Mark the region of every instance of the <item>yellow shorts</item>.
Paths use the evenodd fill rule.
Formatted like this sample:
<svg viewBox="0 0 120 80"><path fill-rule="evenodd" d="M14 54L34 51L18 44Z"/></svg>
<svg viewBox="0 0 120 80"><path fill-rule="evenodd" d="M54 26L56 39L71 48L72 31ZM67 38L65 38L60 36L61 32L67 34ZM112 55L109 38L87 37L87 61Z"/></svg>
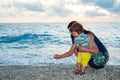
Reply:
<svg viewBox="0 0 120 80"><path fill-rule="evenodd" d="M90 59L92 55L91 53L87 52L78 52L78 56L77 57L76 62L81 64L83 66L87 66Z"/></svg>

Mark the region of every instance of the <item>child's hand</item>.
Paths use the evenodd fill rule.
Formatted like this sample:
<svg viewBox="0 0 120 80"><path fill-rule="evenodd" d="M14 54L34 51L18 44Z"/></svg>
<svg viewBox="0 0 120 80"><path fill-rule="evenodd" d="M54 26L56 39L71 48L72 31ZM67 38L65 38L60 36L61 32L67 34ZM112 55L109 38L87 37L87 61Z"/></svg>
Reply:
<svg viewBox="0 0 120 80"><path fill-rule="evenodd" d="M54 54L54 58L57 59L61 58L61 55L57 54Z"/></svg>

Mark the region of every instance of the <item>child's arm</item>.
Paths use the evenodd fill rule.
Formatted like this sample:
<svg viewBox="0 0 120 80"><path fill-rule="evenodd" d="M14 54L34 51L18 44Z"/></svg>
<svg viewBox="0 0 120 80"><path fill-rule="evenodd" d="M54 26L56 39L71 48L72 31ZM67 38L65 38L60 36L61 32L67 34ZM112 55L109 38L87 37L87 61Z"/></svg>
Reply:
<svg viewBox="0 0 120 80"><path fill-rule="evenodd" d="M76 46L75 42L71 47L69 51L65 53L60 55L61 54L56 54L55 53L54 58L58 59L61 58L65 58L70 56L74 53Z"/></svg>

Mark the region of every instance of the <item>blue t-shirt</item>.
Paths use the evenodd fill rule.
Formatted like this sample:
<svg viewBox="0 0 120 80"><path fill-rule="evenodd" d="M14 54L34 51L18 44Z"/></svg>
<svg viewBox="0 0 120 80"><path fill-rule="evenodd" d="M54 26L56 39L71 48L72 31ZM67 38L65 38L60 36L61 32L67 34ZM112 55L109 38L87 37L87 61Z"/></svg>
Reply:
<svg viewBox="0 0 120 80"><path fill-rule="evenodd" d="M86 48L89 48L89 46L87 42L90 38L87 34L83 33L81 33L78 37L74 38L74 43L76 43L77 48L81 45Z"/></svg>

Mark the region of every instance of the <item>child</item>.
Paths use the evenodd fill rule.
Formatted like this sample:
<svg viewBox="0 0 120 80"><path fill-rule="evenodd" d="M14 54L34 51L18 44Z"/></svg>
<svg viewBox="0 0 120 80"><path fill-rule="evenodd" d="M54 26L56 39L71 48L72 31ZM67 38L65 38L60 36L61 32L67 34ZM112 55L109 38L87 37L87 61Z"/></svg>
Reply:
<svg viewBox="0 0 120 80"><path fill-rule="evenodd" d="M77 26L77 22L76 25L76 26L74 26L70 27L70 32L73 37L75 37L74 40L74 45L77 46L75 47L79 49L80 45L81 46L85 48L89 48L89 46L88 42L90 38L88 35L80 31L80 27L78 26ZM81 74L81 75L85 73L85 70L88 64L88 62L90 59L92 54L89 52L78 52L78 55L76 60L77 64L76 63L77 70L73 73L77 74Z"/></svg>

